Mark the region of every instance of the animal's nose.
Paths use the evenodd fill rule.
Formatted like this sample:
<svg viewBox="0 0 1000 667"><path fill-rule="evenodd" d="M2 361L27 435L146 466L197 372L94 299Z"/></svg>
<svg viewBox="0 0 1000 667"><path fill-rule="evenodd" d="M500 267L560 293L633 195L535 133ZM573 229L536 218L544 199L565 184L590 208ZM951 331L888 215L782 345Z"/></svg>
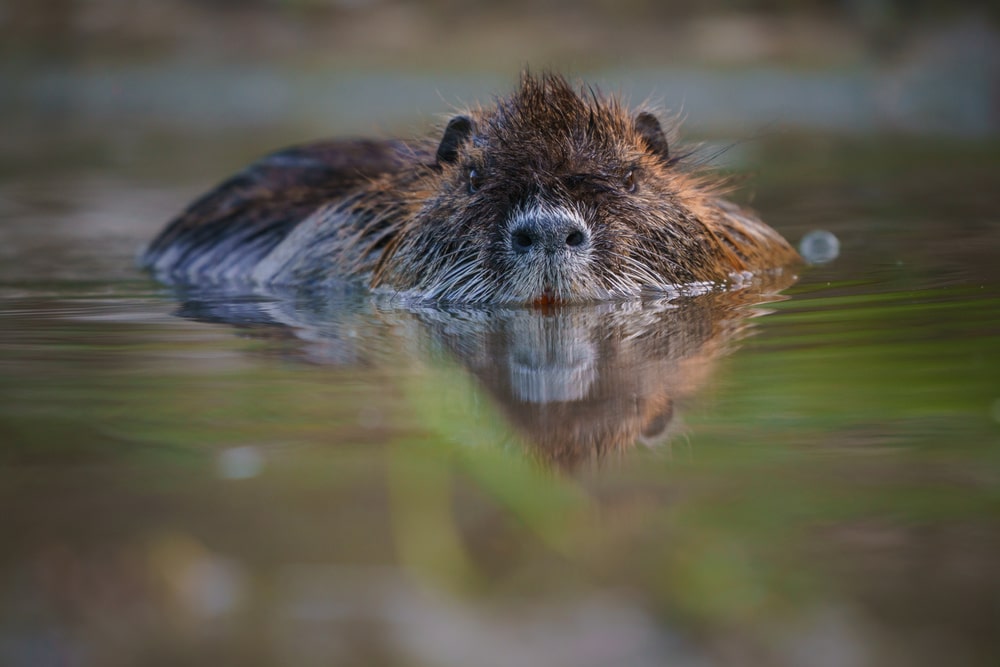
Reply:
<svg viewBox="0 0 1000 667"><path fill-rule="evenodd" d="M584 225L576 218L565 214L545 212L521 217L511 231L511 246L514 251L521 254L533 251L539 251L551 254L563 252L571 253L585 251L590 245L590 234Z"/></svg>

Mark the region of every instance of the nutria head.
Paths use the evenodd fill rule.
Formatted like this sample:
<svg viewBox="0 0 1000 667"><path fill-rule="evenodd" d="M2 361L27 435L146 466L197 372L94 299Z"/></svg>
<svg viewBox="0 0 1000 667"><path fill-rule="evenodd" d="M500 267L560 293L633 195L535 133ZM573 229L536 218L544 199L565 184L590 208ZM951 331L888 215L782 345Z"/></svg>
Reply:
<svg viewBox="0 0 1000 667"><path fill-rule="evenodd" d="M562 77L523 75L518 91L489 108L479 108L452 118L440 138L433 167L412 183L413 211L384 252L374 273L373 285L432 299L472 302L548 303L599 300L674 290L679 286L723 282L736 272L773 267L795 260L795 253L775 232L734 206L720 200L713 182L684 168L676 158L658 119L648 111L631 112L618 100L591 91L577 92Z"/></svg>

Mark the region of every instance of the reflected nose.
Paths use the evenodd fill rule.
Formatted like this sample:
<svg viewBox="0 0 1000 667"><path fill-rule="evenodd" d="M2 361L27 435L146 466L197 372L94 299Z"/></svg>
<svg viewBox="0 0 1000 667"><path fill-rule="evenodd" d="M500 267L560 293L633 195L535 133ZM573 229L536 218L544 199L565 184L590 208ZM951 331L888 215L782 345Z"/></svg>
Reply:
<svg viewBox="0 0 1000 667"><path fill-rule="evenodd" d="M551 254L562 252L572 253L585 251L590 245L590 234L584 225L575 217L558 213L540 213L521 218L511 231L511 246L515 252L521 254L539 250Z"/></svg>

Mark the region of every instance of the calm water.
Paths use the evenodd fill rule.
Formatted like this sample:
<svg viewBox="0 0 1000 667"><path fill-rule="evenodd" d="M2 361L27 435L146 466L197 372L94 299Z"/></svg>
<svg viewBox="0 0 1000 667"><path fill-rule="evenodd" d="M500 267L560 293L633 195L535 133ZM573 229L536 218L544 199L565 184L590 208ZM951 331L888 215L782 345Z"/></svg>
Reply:
<svg viewBox="0 0 1000 667"><path fill-rule="evenodd" d="M133 268L135 249L193 195L275 141L115 133L112 138L34 135L4 161L0 175L0 562L0 665L242 664L247 665L990 665L1000 660L1000 204L996 189L997 146L911 139L766 138L729 152L736 168L754 171L743 194L794 243L814 228L832 231L842 242L839 260L807 270L778 298L762 286L678 302L567 309L559 312L392 309L351 293L322 300L171 292Z"/></svg>

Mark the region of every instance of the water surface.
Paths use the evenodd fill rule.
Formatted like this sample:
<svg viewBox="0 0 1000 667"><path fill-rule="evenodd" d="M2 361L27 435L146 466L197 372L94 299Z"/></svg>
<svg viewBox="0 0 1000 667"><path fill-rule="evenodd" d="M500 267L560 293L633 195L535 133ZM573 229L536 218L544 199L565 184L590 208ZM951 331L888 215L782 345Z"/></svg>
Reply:
<svg viewBox="0 0 1000 667"><path fill-rule="evenodd" d="M38 153L10 157L0 184L0 497L0 663L15 665L220 664L470 665L742 664L919 665L996 663L1000 608L1000 243L995 146L903 138L849 140L819 136L767 137L733 152L740 167L756 172L743 192L766 219L795 242L812 229L830 230L841 242L839 259L804 271L779 297L768 284L668 303L616 304L554 311L391 308L350 292L326 299L178 292L156 283L133 267L135 252L186 200L258 151L234 137L186 138L120 133L103 138L38 137Z"/></svg>

